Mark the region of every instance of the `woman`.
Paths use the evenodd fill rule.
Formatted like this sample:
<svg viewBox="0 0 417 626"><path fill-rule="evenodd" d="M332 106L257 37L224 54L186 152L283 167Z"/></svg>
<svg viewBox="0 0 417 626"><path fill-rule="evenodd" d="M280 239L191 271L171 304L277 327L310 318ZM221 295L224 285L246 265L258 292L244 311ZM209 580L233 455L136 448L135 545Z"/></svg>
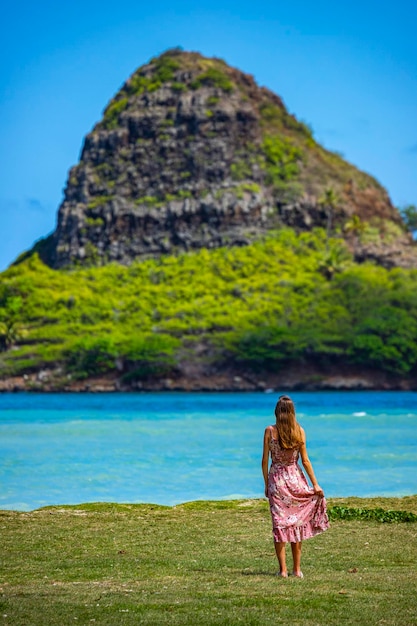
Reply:
<svg viewBox="0 0 417 626"><path fill-rule="evenodd" d="M286 541L291 543L293 562L293 576L304 578L300 568L302 540L312 537L326 530L329 526L324 495L323 491L317 482L312 466L307 453L305 432L296 420L294 404L288 396L280 396L275 409L276 424L269 426L265 429L262 463L262 468L265 484L265 496L269 499L273 530L274 545L280 568L277 576L288 577L285 553ZM299 456L313 486L309 487L306 478L297 463ZM273 460L268 472L269 454Z"/></svg>

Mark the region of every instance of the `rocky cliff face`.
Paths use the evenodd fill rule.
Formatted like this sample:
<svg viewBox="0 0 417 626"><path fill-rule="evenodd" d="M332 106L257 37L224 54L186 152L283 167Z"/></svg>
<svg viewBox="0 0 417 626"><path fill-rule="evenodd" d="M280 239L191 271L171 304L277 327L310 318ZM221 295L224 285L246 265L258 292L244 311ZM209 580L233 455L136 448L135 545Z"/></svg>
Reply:
<svg viewBox="0 0 417 626"><path fill-rule="evenodd" d="M85 139L80 162L70 172L63 202L59 209L56 232L36 247L44 261L55 268L81 264L100 264L112 261L128 264L138 257L146 257L205 247L244 245L268 230L285 224L304 230L319 226L343 233L359 260L370 256L387 265L415 265L415 257L410 238L403 231L400 217L385 191L374 179L316 143L309 128L289 114L280 98L270 91L257 85L252 77L228 66L221 60L204 58L200 54L171 50L138 69L127 81L106 108L102 119ZM364 225L378 235L363 240Z"/></svg>

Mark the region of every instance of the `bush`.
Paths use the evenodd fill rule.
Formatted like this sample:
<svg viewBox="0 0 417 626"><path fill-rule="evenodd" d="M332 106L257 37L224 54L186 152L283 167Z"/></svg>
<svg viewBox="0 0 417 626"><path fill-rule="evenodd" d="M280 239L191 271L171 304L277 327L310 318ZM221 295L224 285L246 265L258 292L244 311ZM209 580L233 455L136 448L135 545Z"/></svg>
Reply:
<svg viewBox="0 0 417 626"><path fill-rule="evenodd" d="M111 264L97 267L55 271L47 267L35 255L1 273L0 287L0 322L11 318L14 346L2 352L3 373L19 359L28 358L40 363L50 357L65 362L74 375L78 369L82 376L116 370L116 359L122 359L125 374L138 379L175 371L185 350L197 363L209 354L211 361L257 369L279 369L288 363L299 363L303 358L315 363L349 363L413 377L417 371L417 270L389 270L370 264L355 264L338 241L329 237L326 253L326 233L319 229L298 235L292 229L281 229L245 247L220 248L134 262L130 267ZM91 262L101 262L99 251L93 247ZM18 298L17 310L10 310L9 298ZM237 187L236 194L247 187L244 183ZM46 347L54 345L54 350L46 355ZM206 346L201 353L193 346Z"/></svg>
<svg viewBox="0 0 417 626"><path fill-rule="evenodd" d="M114 369L115 365L115 359L118 352L111 338L101 337L97 338L93 337L88 337L78 341L69 349L65 351L64 355L66 359L66 367L68 372L74 373L81 379L90 376L95 376L106 373Z"/></svg>
<svg viewBox="0 0 417 626"><path fill-rule="evenodd" d="M198 89L203 86L216 87L222 90L227 93L233 92L233 82L229 79L227 75L219 69L215 67L209 67L206 71L199 75L192 81L191 86L192 89Z"/></svg>
<svg viewBox="0 0 417 626"><path fill-rule="evenodd" d="M399 510L385 510L381 508L369 509L350 507L344 507L335 505L328 508L329 520L344 520L348 521L353 520L370 520L385 523L417 522L417 515L411 512Z"/></svg>
<svg viewBox="0 0 417 626"><path fill-rule="evenodd" d="M129 94L139 95L146 91L151 92L155 91L160 88L164 84L174 80L172 88L179 91L182 90L181 83L175 82L175 71L180 68L180 63L167 53L163 55L154 61L152 76L146 76L141 73L137 73L133 75L128 84L123 90Z"/></svg>
<svg viewBox="0 0 417 626"><path fill-rule="evenodd" d="M407 373L417 364L417 322L415 317L396 307L390 306L384 306L372 311L362 322L356 326L352 343L348 351L349 355L354 362L374 366L384 370L400 373Z"/></svg>
<svg viewBox="0 0 417 626"><path fill-rule="evenodd" d="M160 335L155 334L133 338L128 342L120 346L120 352L123 356L125 372L122 379L126 382L147 379L154 376L158 377L166 375L175 369L175 349L179 346L180 342L169 335Z"/></svg>
<svg viewBox="0 0 417 626"><path fill-rule="evenodd" d="M120 114L127 108L128 104L128 98L126 97L119 100L111 102L104 112L104 119L103 121L105 128L109 129L116 128L118 124Z"/></svg>
<svg viewBox="0 0 417 626"><path fill-rule="evenodd" d="M265 158L264 167L267 174L266 180L267 184L280 186L283 182L291 181L299 174L299 163L302 158L302 151L288 140L277 136L266 136L261 147Z"/></svg>

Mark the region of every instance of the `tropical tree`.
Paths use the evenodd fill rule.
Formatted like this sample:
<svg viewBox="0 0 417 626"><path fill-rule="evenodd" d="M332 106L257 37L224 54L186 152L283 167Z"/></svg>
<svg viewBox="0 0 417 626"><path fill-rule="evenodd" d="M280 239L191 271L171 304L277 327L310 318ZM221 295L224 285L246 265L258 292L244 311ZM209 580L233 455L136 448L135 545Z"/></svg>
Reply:
<svg viewBox="0 0 417 626"><path fill-rule="evenodd" d="M345 223L344 227L344 231L353 235L354 243L354 248L356 252L356 250L359 244L361 236L364 232L366 228L366 225L357 214L353 214L349 220Z"/></svg>
<svg viewBox="0 0 417 626"><path fill-rule="evenodd" d="M417 230L417 208L414 204L409 204L400 209L400 213L406 226L409 231L413 232Z"/></svg>
<svg viewBox="0 0 417 626"><path fill-rule="evenodd" d="M26 333L19 322L20 313L23 305L21 296L8 296L3 299L0 310L0 351L4 351L8 349L12 346Z"/></svg>
<svg viewBox="0 0 417 626"><path fill-rule="evenodd" d="M318 199L319 205L323 207L326 213L327 218L326 231L326 251L328 251L329 243L329 238L330 238L333 225L334 214L337 207L340 201L338 196L335 191L332 187L329 187L324 190L323 195Z"/></svg>
<svg viewBox="0 0 417 626"><path fill-rule="evenodd" d="M338 246L333 246L325 251L318 263L318 269L329 281L333 278L335 274L344 271L351 260L351 258L347 250L343 244Z"/></svg>

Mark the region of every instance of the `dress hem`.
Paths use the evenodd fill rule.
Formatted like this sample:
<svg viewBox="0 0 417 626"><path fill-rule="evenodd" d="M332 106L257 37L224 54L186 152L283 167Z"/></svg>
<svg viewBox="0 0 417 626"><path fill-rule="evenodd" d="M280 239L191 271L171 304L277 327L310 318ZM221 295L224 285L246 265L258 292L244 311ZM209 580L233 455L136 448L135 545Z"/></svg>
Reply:
<svg viewBox="0 0 417 626"><path fill-rule="evenodd" d="M273 534L274 542L289 542L294 543L308 539L324 532L329 528L329 524L325 522L322 527L314 527L308 524L302 526L284 527L273 527Z"/></svg>

